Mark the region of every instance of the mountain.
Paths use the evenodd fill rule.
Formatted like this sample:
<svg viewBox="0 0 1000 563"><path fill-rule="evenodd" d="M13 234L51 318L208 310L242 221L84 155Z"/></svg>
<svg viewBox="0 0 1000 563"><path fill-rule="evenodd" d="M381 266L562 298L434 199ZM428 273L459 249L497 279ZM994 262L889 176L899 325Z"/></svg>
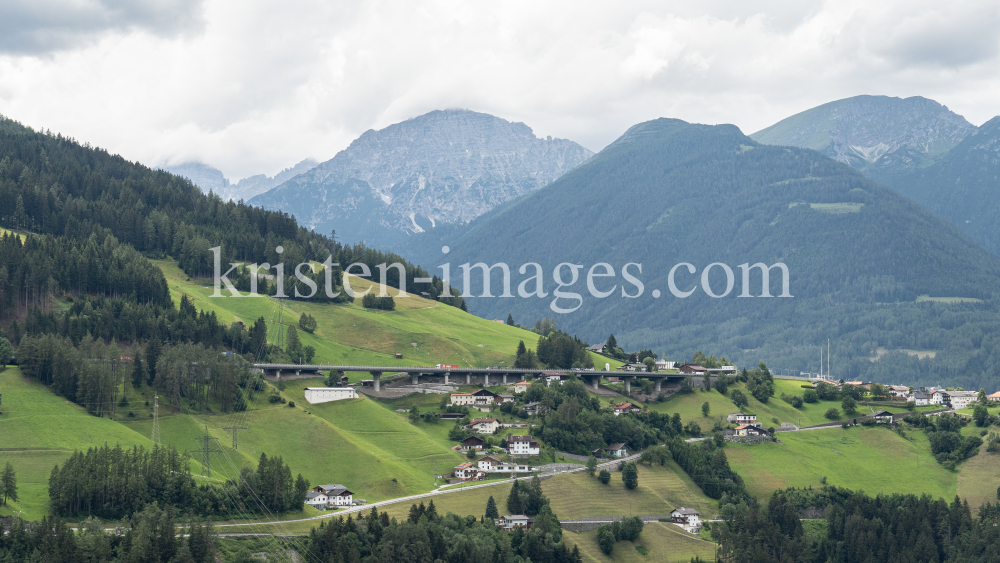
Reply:
<svg viewBox="0 0 1000 563"><path fill-rule="evenodd" d="M464 110L435 111L379 130L369 130L330 160L249 201L254 205L290 213L305 225L325 234L335 229L342 241L364 241L370 246L393 248L410 235L445 225L464 224L500 204L544 186L589 159L593 153L569 140L536 137L529 126L481 113Z"/></svg>
<svg viewBox="0 0 1000 563"><path fill-rule="evenodd" d="M934 158L944 154L976 130L975 126L937 102L918 96L903 99L895 97L862 95L831 102L794 115L750 136L762 144L803 147L813 149L862 171L885 174L918 168L933 162Z"/></svg>
<svg viewBox="0 0 1000 563"><path fill-rule="evenodd" d="M931 165L904 173L879 175L876 179L909 197L958 226L981 245L995 254L1000 255L1000 115L987 122Z"/></svg>
<svg viewBox="0 0 1000 563"><path fill-rule="evenodd" d="M221 171L209 165L199 162L187 162L175 165L167 166L159 168L165 171L188 179L205 193L212 192L219 194L228 189L231 184Z"/></svg>
<svg viewBox="0 0 1000 563"><path fill-rule="evenodd" d="M212 191L226 201L247 200L271 189L300 174L307 172L319 164L315 159L307 158L292 167L284 169L273 177L260 174L241 179L236 184L231 184L221 171L208 165L198 162L191 162L161 168L166 171L187 178L205 193Z"/></svg>
<svg viewBox="0 0 1000 563"><path fill-rule="evenodd" d="M761 145L731 125L705 126L668 118L636 125L591 160L546 187L485 214L451 237L433 238L408 256L441 275L440 264L448 262L453 286L462 288L461 263L508 264L513 293L521 286L529 297L466 299L471 312L486 318L505 318L508 312L524 325L550 315L564 329L592 343L604 341L611 332L630 349L651 348L678 360L706 347L746 366L759 360L785 370L815 371L819 345L831 339L835 376L942 382L961 380L975 388L1000 373L1000 346L981 336L998 329L996 291L1000 259L982 249L952 225L899 194L864 177L861 173L809 149ZM787 264L791 298L739 298L744 291L740 264ZM723 298L710 298L701 285L706 267L714 263L726 264L733 273L734 288ZM615 277L595 278L596 291L615 288L610 297L596 298L586 284L589 270L603 261L614 267ZM580 297L557 298L554 270L560 262L581 265L577 280L564 265L561 276ZM675 279L679 291L696 290L689 298L677 298L669 289L669 271L682 262L693 264L694 273L681 266ZM723 294L728 281L723 267L716 264L708 275L712 292ZM531 296L533 263L542 265L545 297ZM631 261L630 275L640 279L644 290L635 298L621 296L641 292L621 271ZM780 270L774 269L770 281L770 295L782 294ZM936 351L936 357L918 360L902 350ZM759 271L754 270L749 295L761 295ZM502 294L499 267L492 276L492 295ZM480 276L472 275L472 293L482 295ZM558 315L555 308L572 309L576 311ZM882 361L869 361L883 353Z"/></svg>

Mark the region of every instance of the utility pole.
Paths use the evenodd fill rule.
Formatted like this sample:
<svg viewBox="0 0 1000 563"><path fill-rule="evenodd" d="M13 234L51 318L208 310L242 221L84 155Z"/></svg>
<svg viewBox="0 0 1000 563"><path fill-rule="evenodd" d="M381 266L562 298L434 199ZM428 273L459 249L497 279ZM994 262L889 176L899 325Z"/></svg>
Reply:
<svg viewBox="0 0 1000 563"><path fill-rule="evenodd" d="M154 399L153 421L152 436L152 441L156 444L160 444L160 436L158 420L158 394L154 394Z"/></svg>
<svg viewBox="0 0 1000 563"><path fill-rule="evenodd" d="M225 430L233 430L233 436L232 447L234 451L238 451L237 432L239 430L246 430L249 428L243 427L224 427Z"/></svg>
<svg viewBox="0 0 1000 563"><path fill-rule="evenodd" d="M195 440L198 441L203 441L203 447L197 450L192 450L192 453L201 452L203 457L202 468L202 476L211 476L210 461L210 453L225 453L220 449L211 448L211 440L217 440L219 439L209 436L207 425L206 424L204 437Z"/></svg>

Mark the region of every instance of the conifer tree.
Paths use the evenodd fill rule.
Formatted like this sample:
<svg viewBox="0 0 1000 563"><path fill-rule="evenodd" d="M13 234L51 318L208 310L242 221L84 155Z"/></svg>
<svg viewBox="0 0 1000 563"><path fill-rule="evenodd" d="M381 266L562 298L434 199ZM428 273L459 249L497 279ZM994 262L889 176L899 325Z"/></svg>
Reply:
<svg viewBox="0 0 1000 563"><path fill-rule="evenodd" d="M491 495L488 499L486 507L485 518L494 520L499 518L498 510L493 496Z"/></svg>

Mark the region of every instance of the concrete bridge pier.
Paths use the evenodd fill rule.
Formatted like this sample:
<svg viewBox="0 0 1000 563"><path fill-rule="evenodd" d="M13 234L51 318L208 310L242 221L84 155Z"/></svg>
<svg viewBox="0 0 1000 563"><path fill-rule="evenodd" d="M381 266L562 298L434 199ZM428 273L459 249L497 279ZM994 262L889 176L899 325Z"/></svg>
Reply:
<svg viewBox="0 0 1000 563"><path fill-rule="evenodd" d="M489 375L490 374L486 373L484 375L484 387L488 387L489 385Z"/></svg>
<svg viewBox="0 0 1000 563"><path fill-rule="evenodd" d="M595 391L599 389L599 382L601 378L600 376L596 375L591 375L590 378L592 384Z"/></svg>
<svg viewBox="0 0 1000 563"><path fill-rule="evenodd" d="M466 385L471 385L471 375L470 373L466 373Z"/></svg>
<svg viewBox="0 0 1000 563"><path fill-rule="evenodd" d="M373 377L373 387L375 392L378 393L380 390L380 379L383 372L370 372Z"/></svg>
<svg viewBox="0 0 1000 563"><path fill-rule="evenodd" d="M662 378L659 378L655 380L655 390L657 393L661 392L662 388Z"/></svg>
<svg viewBox="0 0 1000 563"><path fill-rule="evenodd" d="M626 395L630 395L630 388L631 378L626 377L628 378L624 378L624 380Z"/></svg>
<svg viewBox="0 0 1000 563"><path fill-rule="evenodd" d="M502 382L505 386L507 383L507 375L505 372L502 376Z"/></svg>
<svg viewBox="0 0 1000 563"><path fill-rule="evenodd" d="M420 374L416 373L412 373L411 376L411 384L414 385L418 385L419 381L419 378Z"/></svg>
<svg viewBox="0 0 1000 563"><path fill-rule="evenodd" d="M444 375L444 384L447 385L449 384L449 378L450 372L445 372Z"/></svg>

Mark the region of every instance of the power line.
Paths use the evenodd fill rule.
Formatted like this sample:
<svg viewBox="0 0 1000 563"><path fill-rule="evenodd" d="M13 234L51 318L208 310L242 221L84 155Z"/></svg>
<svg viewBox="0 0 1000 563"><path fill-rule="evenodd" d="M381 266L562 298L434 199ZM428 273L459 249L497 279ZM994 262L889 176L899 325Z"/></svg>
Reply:
<svg viewBox="0 0 1000 563"><path fill-rule="evenodd" d="M224 427L223 429L228 430L232 430L233 432L232 448L236 451L238 451L237 434L238 430L247 430L247 427L235 426L228 427Z"/></svg>
<svg viewBox="0 0 1000 563"><path fill-rule="evenodd" d="M192 453L201 452L203 457L202 468L202 476L211 477L210 458L210 453L224 453L223 449L215 449L211 447L211 440L219 440L209 435L207 426L206 424L204 437L196 439L196 441L203 441L203 447L197 450L192 450Z"/></svg>

